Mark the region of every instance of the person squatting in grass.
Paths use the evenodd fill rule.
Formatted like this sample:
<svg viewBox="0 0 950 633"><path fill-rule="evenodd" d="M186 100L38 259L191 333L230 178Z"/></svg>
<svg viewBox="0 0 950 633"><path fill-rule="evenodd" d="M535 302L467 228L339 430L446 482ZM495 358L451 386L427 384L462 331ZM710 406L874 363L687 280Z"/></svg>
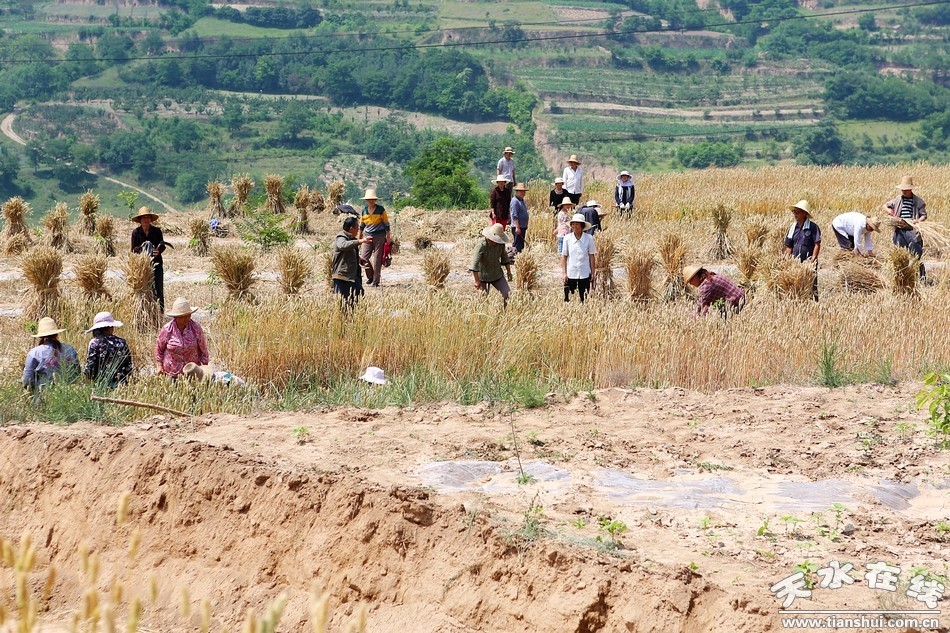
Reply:
<svg viewBox="0 0 950 633"><path fill-rule="evenodd" d="M587 232L590 228L590 224L581 213L577 213L572 216L570 223L571 231L563 239L561 254L562 275L564 286L564 301L568 302L572 294L577 290L582 304L585 300L587 293L594 289L595 283L592 272L596 269L596 248L593 237Z"/></svg>
<svg viewBox="0 0 950 633"><path fill-rule="evenodd" d="M557 239L557 253L561 255L564 237L571 232L570 221L573 214L574 205L570 197L564 196L560 203L560 209L557 214L556 219L556 227L554 233Z"/></svg>
<svg viewBox="0 0 950 633"><path fill-rule="evenodd" d="M381 272L383 265L383 254L384 246L391 240L391 229L386 209L381 205L377 203L378 197L375 190L369 187L362 198L365 202L362 211L360 220L358 238L362 240L365 236L372 239L368 242L363 243L360 255L363 259L369 260L371 264L372 278L370 285L374 287L379 287L381 278Z"/></svg>
<svg viewBox="0 0 950 633"><path fill-rule="evenodd" d="M493 181L497 185L491 190L490 197L489 225L498 223L507 228L510 220L510 207L512 196L511 190L507 188L508 180L503 176L499 176Z"/></svg>
<svg viewBox="0 0 950 633"><path fill-rule="evenodd" d="M344 219L341 232L336 235L333 248L331 277L334 293L340 295L345 310L352 310L363 295L362 278L359 253L358 252L361 245L373 243L371 237L358 238L359 222L355 217L349 216Z"/></svg>
<svg viewBox="0 0 950 633"><path fill-rule="evenodd" d="M66 330L58 327L51 317L44 317L39 320L36 334L31 336L39 341L27 354L21 380L23 387L33 392L37 392L57 379L64 379L69 380L79 375L79 363L76 351L73 347L60 341L58 335Z"/></svg>
<svg viewBox="0 0 950 633"><path fill-rule="evenodd" d="M515 197L511 200L510 207L510 215L515 252L520 253L524 249L529 220L529 214L524 197L528 189L524 183L519 183L515 188Z"/></svg>
<svg viewBox="0 0 950 633"><path fill-rule="evenodd" d="M723 302L720 309L723 316L727 316L728 312L737 313L745 306L745 294L741 287L725 276L708 270L700 265L686 266L683 270L683 279L685 283L699 289L696 311L697 315L703 316L707 315L710 307L720 300Z"/></svg>
<svg viewBox="0 0 950 633"><path fill-rule="evenodd" d="M851 251L865 257L873 257L873 246L870 234L879 230L880 222L875 218L866 216L859 212L848 212L838 215L832 222L832 227L839 245L842 249Z"/></svg>
<svg viewBox="0 0 950 633"><path fill-rule="evenodd" d="M508 255L506 246L511 242L502 224L496 223L481 232L484 238L478 246L469 269L473 274L475 288L487 294L490 286L495 287L502 295L505 308L510 295L510 287L508 282L512 280L511 266L512 262ZM502 271L502 267L507 271L505 275Z"/></svg>
<svg viewBox="0 0 950 633"><path fill-rule="evenodd" d="M154 222L158 221L159 215L154 213L147 207L143 205L130 220L140 225L131 232L131 252L136 253L145 252L151 256L153 265L155 294L160 306L160 310L164 312L163 263L162 254L166 249L162 231L158 226L154 226Z"/></svg>
<svg viewBox="0 0 950 633"><path fill-rule="evenodd" d="M175 378L181 374L185 365L191 363L206 366L209 362L209 353L203 329L191 316L197 310L192 308L188 300L182 297L177 297L171 309L165 314L173 318L161 328L157 337L155 353L155 365L158 373Z"/></svg>
<svg viewBox="0 0 950 633"><path fill-rule="evenodd" d="M816 273L813 285L813 300L818 301L818 258L821 248L821 232L817 224L813 222L808 201L803 199L789 209L795 218L786 235L784 242L784 251L786 256L790 256L802 262L810 261L814 263Z"/></svg>
<svg viewBox="0 0 950 633"><path fill-rule="evenodd" d="M913 226L927 219L926 202L913 192L914 182L912 176L904 176L896 188L901 191L901 195L885 203L884 210L890 215L904 221L905 227L895 226L893 230L893 244L908 251L912 254L921 259L923 254L923 238ZM926 281L926 271L924 265L920 262L919 269L919 275L922 281Z"/></svg>
<svg viewBox="0 0 950 633"><path fill-rule="evenodd" d="M95 383L107 386L112 389L126 382L131 375L133 370L131 353L127 343L124 339L114 334L115 329L123 326L122 322L115 320L111 312L105 311L96 314L92 326L85 332L93 334L93 338L89 341L86 359L83 370L84 376Z"/></svg>

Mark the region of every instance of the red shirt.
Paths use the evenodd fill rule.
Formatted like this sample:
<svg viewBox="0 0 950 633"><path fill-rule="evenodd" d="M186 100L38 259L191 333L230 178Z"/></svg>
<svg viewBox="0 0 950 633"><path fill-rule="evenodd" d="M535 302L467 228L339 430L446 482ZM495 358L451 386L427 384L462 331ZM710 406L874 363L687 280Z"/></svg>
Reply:
<svg viewBox="0 0 950 633"><path fill-rule="evenodd" d="M697 314L705 315L712 304L719 299L723 299L738 312L745 300L744 290L725 276L713 273L709 273L706 278L699 286L699 296L697 304Z"/></svg>

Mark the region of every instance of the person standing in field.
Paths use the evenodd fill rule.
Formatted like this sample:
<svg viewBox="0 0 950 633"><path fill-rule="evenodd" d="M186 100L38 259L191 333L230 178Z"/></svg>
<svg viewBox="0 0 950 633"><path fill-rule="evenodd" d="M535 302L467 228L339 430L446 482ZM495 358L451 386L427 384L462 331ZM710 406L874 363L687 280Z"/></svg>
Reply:
<svg viewBox="0 0 950 633"><path fill-rule="evenodd" d="M556 222L555 235L557 239L557 253L560 255L562 251L564 237L571 232L570 221L573 214L574 205L569 197L564 196L561 201L560 208L556 217Z"/></svg>
<svg viewBox="0 0 950 633"><path fill-rule="evenodd" d="M625 170L620 172L615 190L615 203L619 213L623 216L629 216L632 212L634 207L635 191L635 186L631 174Z"/></svg>
<svg viewBox="0 0 950 633"><path fill-rule="evenodd" d="M27 354L21 379L22 386L32 392L36 392L59 378L69 380L79 376L79 362L75 348L59 340L59 334L65 331L65 327L60 329L52 318L44 317L39 320L36 334L31 336L39 341Z"/></svg>
<svg viewBox="0 0 950 633"><path fill-rule="evenodd" d="M512 191L512 187L516 181L515 166L513 157L515 152L511 146L504 147L503 156L498 162L496 171L498 176L503 176L507 182L507 189L510 197Z"/></svg>
<svg viewBox="0 0 950 633"><path fill-rule="evenodd" d="M364 202L360 219L358 238L361 242L362 248L360 255L364 260L370 260L373 276L370 286L379 288L381 277L384 245L390 241L391 235L391 228L386 210L382 205L377 203L378 199L375 189L368 187L363 198ZM366 237L371 238L368 242L362 240Z"/></svg>
<svg viewBox="0 0 950 633"><path fill-rule="evenodd" d="M362 285L362 277L358 251L361 245L373 243L371 237L358 238L359 222L354 216L349 216L344 219L341 232L337 234L334 243L331 274L333 289L333 293L340 295L345 310L352 310L364 293Z"/></svg>
<svg viewBox="0 0 950 633"><path fill-rule="evenodd" d="M156 298L162 311L164 310L163 265L162 253L166 250L166 246L161 229L153 224L159 220L159 215L154 213L147 207L143 205L130 220L140 225L131 232L131 253L147 253L152 259L154 275L154 286Z"/></svg>
<svg viewBox="0 0 950 633"><path fill-rule="evenodd" d="M114 334L115 328L122 327L123 323L114 319L112 312L104 311L96 314L91 328L85 332L92 333L93 337L89 342L83 372L86 378L98 384L106 385L111 389L125 383L131 375L133 370L131 354L127 342L122 338Z"/></svg>
<svg viewBox="0 0 950 633"><path fill-rule="evenodd" d="M593 273L596 268L596 248L593 237L587 232L590 228L590 224L581 213L577 213L572 216L570 223L571 231L564 237L562 245L561 256L562 276L564 285L564 301L568 302L572 294L577 290L582 304L585 300L588 292L594 289L595 284Z"/></svg>
<svg viewBox="0 0 950 633"><path fill-rule="evenodd" d="M508 186L508 182L505 176L497 176L493 182L497 184L492 189L490 195L490 224L500 223L507 228L510 220L510 206L512 197L512 193Z"/></svg>
<svg viewBox="0 0 950 633"><path fill-rule="evenodd" d="M811 220L810 206L807 201L803 199L789 209L794 214L794 221L787 232L784 242L784 253L802 262L810 261L814 263L816 274L813 286L813 300L818 301L818 280L817 276L818 258L821 248L821 235L820 228Z"/></svg>
<svg viewBox="0 0 950 633"><path fill-rule="evenodd" d="M475 288L487 294L490 287L494 287L502 294L504 307L506 306L510 295L510 288L509 283L512 279L511 266L512 262L508 255L506 246L510 243L510 239L507 235L504 226L496 223L481 232L484 238L477 248L470 267L474 280ZM501 271L505 267L506 275Z"/></svg>
<svg viewBox="0 0 950 633"><path fill-rule="evenodd" d="M859 212L846 212L835 217L832 223L832 227L839 245L842 249L852 251L857 254L867 257L873 257L873 246L870 233L878 231L880 223L876 218L869 217Z"/></svg>
<svg viewBox="0 0 950 633"><path fill-rule="evenodd" d="M575 205L579 204L579 202L584 190L583 179L584 173L580 162L576 155L572 154L567 161L568 165L563 171L564 186Z"/></svg>
<svg viewBox="0 0 950 633"><path fill-rule="evenodd" d="M526 203L524 199L525 195L528 190L524 183L519 183L514 189L515 195L510 204L510 215L512 230L514 237L514 247L517 253L522 252L525 246L526 233L528 229L529 215Z"/></svg>
<svg viewBox="0 0 950 633"><path fill-rule="evenodd" d="M706 270L703 266L687 266L683 270L683 279L685 283L699 289L696 311L697 315L706 316L710 307L721 299L723 303L720 309L724 317L727 315L727 310L733 313L739 313L745 304L745 293L741 288L726 276Z"/></svg>
<svg viewBox="0 0 950 633"><path fill-rule="evenodd" d="M884 210L890 215L903 221L903 225L893 227L893 244L908 251L920 259L923 255L923 239L919 232L915 229L915 225L927 219L926 204L923 199L913 193L914 183L912 176L904 176L896 188L901 191L901 195L884 204ZM922 281L926 281L926 271L922 261L919 266L919 275Z"/></svg>
<svg viewBox="0 0 950 633"><path fill-rule="evenodd" d="M564 188L564 180L561 176L554 179L553 188L549 194L549 206L552 207L554 215L557 215L562 206L563 200L568 194Z"/></svg>

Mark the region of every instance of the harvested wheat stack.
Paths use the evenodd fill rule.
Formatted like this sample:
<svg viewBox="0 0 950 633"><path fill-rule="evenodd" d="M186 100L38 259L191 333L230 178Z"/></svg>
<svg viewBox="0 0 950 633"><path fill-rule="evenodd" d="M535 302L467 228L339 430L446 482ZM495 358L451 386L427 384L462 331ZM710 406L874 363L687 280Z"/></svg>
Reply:
<svg viewBox="0 0 950 633"><path fill-rule="evenodd" d="M687 249L680 235L673 233L664 236L660 241L658 247L661 261L666 277L663 292L664 301L670 302L678 299L686 294L686 288L682 276L682 270L686 259Z"/></svg>
<svg viewBox="0 0 950 633"><path fill-rule="evenodd" d="M327 252L322 256L321 263L321 273L329 288L332 288L333 284L332 276L333 260L332 252Z"/></svg>
<svg viewBox="0 0 950 633"><path fill-rule="evenodd" d="M96 229L95 233L96 247L96 252L108 257L115 256L116 252L115 245L115 230L114 217L107 215L96 217Z"/></svg>
<svg viewBox="0 0 950 633"><path fill-rule="evenodd" d="M21 266L23 274L30 284L27 302L25 308L25 316L32 320L47 316L58 318L60 310L60 299L59 284L62 271L62 253L58 250L44 244L33 248L24 256Z"/></svg>
<svg viewBox="0 0 950 633"><path fill-rule="evenodd" d="M428 236L424 235L421 235L416 237L413 243L416 250L421 251L428 249L432 247L433 243L432 239Z"/></svg>
<svg viewBox="0 0 950 633"><path fill-rule="evenodd" d="M884 277L888 286L893 293L898 295L915 297L919 295L918 286L918 274L920 266L920 260L906 249L894 247L887 250L885 254Z"/></svg>
<svg viewBox="0 0 950 633"><path fill-rule="evenodd" d="M255 186L254 181L245 173L240 175L235 175L232 179L232 188L234 195L225 211L224 215L228 217L240 216L245 214L249 197Z"/></svg>
<svg viewBox="0 0 950 633"><path fill-rule="evenodd" d="M269 212L273 214L283 214L286 210L284 204L282 191L283 183L283 177L275 174L270 174L265 177L265 187L267 194L267 200L266 205Z"/></svg>
<svg viewBox="0 0 950 633"><path fill-rule="evenodd" d="M129 290L129 294L126 299L129 304L129 312L132 316L131 323L140 331L146 331L159 326L162 319L161 308L155 294L154 270L151 257L146 253L130 253L123 265L123 270Z"/></svg>
<svg viewBox="0 0 950 633"><path fill-rule="evenodd" d="M287 295L292 296L297 295L304 286L311 275L313 270L312 262L309 257L299 249L292 247L285 247L279 251L277 256L278 270L278 282L283 292Z"/></svg>
<svg viewBox="0 0 950 633"><path fill-rule="evenodd" d="M226 215L226 211L223 205L223 196L225 192L225 188L224 184L217 180L209 182L205 187L209 195L209 201L206 210L210 218L221 218Z"/></svg>
<svg viewBox="0 0 950 633"><path fill-rule="evenodd" d="M324 212L326 208L324 196L317 188L310 191L310 201L309 199L310 210L315 214L320 214Z"/></svg>
<svg viewBox="0 0 950 633"><path fill-rule="evenodd" d="M747 219L744 225L743 229L746 240L747 247L757 247L761 248L765 247L771 228L771 223L761 216L754 216Z"/></svg>
<svg viewBox="0 0 950 633"><path fill-rule="evenodd" d="M605 298L609 298L615 295L617 290L612 271L613 261L616 254L616 245L609 233L601 231L595 235L596 256L595 260L596 268L593 272L596 295Z"/></svg>
<svg viewBox="0 0 950 633"><path fill-rule="evenodd" d="M762 249L758 247L747 247L738 248L734 255L734 260L739 272L739 284L744 288L748 290L753 286L757 278L759 266L763 259L764 253Z"/></svg>
<svg viewBox="0 0 950 633"><path fill-rule="evenodd" d="M796 259L783 258L775 261L770 269L767 284L779 298L805 300L813 298L814 283L816 278L816 271L813 264L809 262L802 262Z"/></svg>
<svg viewBox="0 0 950 633"><path fill-rule="evenodd" d="M852 251L843 249L836 249L832 258L832 265L838 267L847 264L855 264L866 268L879 270L882 266L881 260L876 257L867 257L857 254Z"/></svg>
<svg viewBox="0 0 950 633"><path fill-rule="evenodd" d="M42 223L46 230L44 237L45 244L59 250L64 253L70 253L75 251L74 247L68 238L68 206L64 203L57 203L51 211L44 216Z"/></svg>
<svg viewBox="0 0 950 633"><path fill-rule="evenodd" d="M330 182L327 188L326 209L331 211L341 204L342 202L345 191L345 182L342 180L335 180Z"/></svg>
<svg viewBox="0 0 950 633"><path fill-rule="evenodd" d="M422 267L425 279L428 286L435 289L443 289L447 278L450 272L450 261L448 256L443 252L436 250L429 250L423 257Z"/></svg>
<svg viewBox="0 0 950 633"><path fill-rule="evenodd" d="M632 247L624 255L623 260L627 275L627 290L631 299L638 301L647 301L653 298L652 279L652 274L655 261L653 254L649 251Z"/></svg>
<svg viewBox="0 0 950 633"><path fill-rule="evenodd" d="M25 217L29 215L30 207L21 197L17 196L6 201L2 208L5 221L4 229L0 234L0 242L3 246L4 255L15 255L30 247L33 242L25 223Z"/></svg>
<svg viewBox="0 0 950 633"><path fill-rule="evenodd" d="M854 259L842 260L837 266L838 270L836 285L847 292L863 293L869 294L885 288L884 278L872 267L865 265Z"/></svg>
<svg viewBox="0 0 950 633"><path fill-rule="evenodd" d="M80 228L82 235L93 236L96 230L96 216L100 203L100 197L88 189L80 198L79 207L81 219Z"/></svg>
<svg viewBox="0 0 950 633"><path fill-rule="evenodd" d="M517 289L528 292L538 290L540 285L540 276L541 268L544 257L544 250L536 246L532 246L525 249L515 257L514 265L515 271L515 284Z"/></svg>
<svg viewBox="0 0 950 633"><path fill-rule="evenodd" d="M210 228L208 221L201 217L194 217L189 220L189 249L197 256L203 257L209 255Z"/></svg>
<svg viewBox="0 0 950 633"><path fill-rule="evenodd" d="M211 249L211 257L215 273L224 284L228 291L228 300L254 302L256 299L250 289L257 281L254 276L255 260L253 253L245 248L232 246Z"/></svg>
<svg viewBox="0 0 950 633"><path fill-rule="evenodd" d="M925 245L930 246L942 252L944 252L950 249L950 229L941 223L930 220L921 221L911 225L904 220L890 215L886 215L882 218L881 223L886 226L893 229L906 229L913 228L922 238Z"/></svg>
<svg viewBox="0 0 950 633"><path fill-rule="evenodd" d="M311 207L311 197L309 187L304 183L296 192L294 200L294 206L297 216L292 225L292 230L298 234L308 234L312 233L309 223L309 211Z"/></svg>
<svg viewBox="0 0 950 633"><path fill-rule="evenodd" d="M100 298L113 299L105 284L105 275L107 264L105 256L98 254L89 254L78 257L74 265L74 269L77 285L81 288L84 298L88 300L94 300Z"/></svg>
<svg viewBox="0 0 950 633"><path fill-rule="evenodd" d="M401 242L398 236L392 235L390 242L391 244L391 255L398 255L400 251L401 247Z"/></svg>
<svg viewBox="0 0 950 633"><path fill-rule="evenodd" d="M733 211L721 203L710 212L713 222L715 235L713 245L710 250L710 257L717 261L725 259L733 255L734 250L728 236L727 232L731 223Z"/></svg>

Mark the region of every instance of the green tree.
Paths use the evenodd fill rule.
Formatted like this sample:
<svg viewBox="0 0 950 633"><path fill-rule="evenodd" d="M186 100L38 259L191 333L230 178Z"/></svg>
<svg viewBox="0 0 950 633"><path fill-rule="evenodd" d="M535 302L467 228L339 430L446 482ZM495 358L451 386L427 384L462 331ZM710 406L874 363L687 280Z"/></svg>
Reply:
<svg viewBox="0 0 950 633"><path fill-rule="evenodd" d="M289 103L280 116L278 123L278 131L281 137L291 143L295 143L298 139L300 134L309 127L311 115L310 107L299 101L294 100Z"/></svg>
<svg viewBox="0 0 950 633"><path fill-rule="evenodd" d="M853 158L855 150L853 143L841 137L837 127L831 120L825 120L818 124L802 131L793 142L793 151L798 163L808 165L828 165L845 164Z"/></svg>
<svg viewBox="0 0 950 633"><path fill-rule="evenodd" d="M425 147L418 156L407 165L406 173L412 180L410 191L413 204L431 209L477 208L486 204L484 192L480 191L477 182L471 173L473 150L472 144L450 137L440 137Z"/></svg>
<svg viewBox="0 0 950 633"><path fill-rule="evenodd" d="M18 175L20 167L20 161L18 156L5 145L0 145L0 184L9 186L14 182Z"/></svg>

